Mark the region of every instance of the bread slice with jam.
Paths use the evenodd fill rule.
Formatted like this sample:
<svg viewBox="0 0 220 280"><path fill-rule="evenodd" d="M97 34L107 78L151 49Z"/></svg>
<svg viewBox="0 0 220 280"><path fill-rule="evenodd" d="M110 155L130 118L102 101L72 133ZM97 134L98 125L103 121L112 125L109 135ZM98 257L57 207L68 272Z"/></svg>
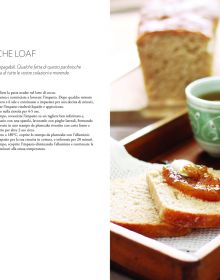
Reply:
<svg viewBox="0 0 220 280"><path fill-rule="evenodd" d="M167 223L183 227L194 228L207 228L220 227L220 201L209 201L202 198L197 197L190 195L183 191L180 186L176 188L168 184L166 180L163 175L163 166L159 169L150 171L147 175L147 183L148 183L150 192L160 216L161 220ZM212 169L208 168L208 173L213 175L213 178L220 178L220 172ZM204 186L207 188L207 192L209 192L211 186ZM216 185L215 188L219 190L220 185ZM179 179L177 177L176 181Z"/></svg>

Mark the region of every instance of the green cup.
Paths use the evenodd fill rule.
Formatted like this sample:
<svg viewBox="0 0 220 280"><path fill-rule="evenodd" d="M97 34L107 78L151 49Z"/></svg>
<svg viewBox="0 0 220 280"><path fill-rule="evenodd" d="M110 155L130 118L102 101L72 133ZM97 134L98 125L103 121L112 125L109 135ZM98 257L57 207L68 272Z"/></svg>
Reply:
<svg viewBox="0 0 220 280"><path fill-rule="evenodd" d="M188 85L185 90L187 99L187 103L189 116L192 128L195 138L202 148L212 156L216 157L220 157L220 101L214 101L206 100L201 98L202 95L211 93L216 92L220 92L220 78L216 77L207 77L195 81Z"/></svg>

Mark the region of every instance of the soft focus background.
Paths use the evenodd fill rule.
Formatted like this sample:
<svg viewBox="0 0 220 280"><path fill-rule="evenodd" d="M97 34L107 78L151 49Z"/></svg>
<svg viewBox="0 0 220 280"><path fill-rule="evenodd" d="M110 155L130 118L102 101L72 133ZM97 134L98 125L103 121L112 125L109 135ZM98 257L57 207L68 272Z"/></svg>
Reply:
<svg viewBox="0 0 220 280"><path fill-rule="evenodd" d="M136 70L139 65L139 59L137 53L135 42L136 40L137 28L139 20L139 12L145 1L141 0L111 0L111 39L110 58L111 74L110 79L112 83L111 96L111 136L116 139L119 140L123 138L146 125L146 121L140 118L137 113L138 110L146 106L146 97L144 93L143 83L141 79L141 74L139 70ZM125 75L127 76L123 79L119 78Z"/></svg>
<svg viewBox="0 0 220 280"><path fill-rule="evenodd" d="M136 41L138 25L140 17L140 10L146 1L144 0L111 0L111 36L110 59L111 102L110 100L111 112L111 136L117 140L120 140L147 125L171 114L179 111L180 108L160 108L158 109L147 107L147 98L144 86L141 70L139 67L140 64L136 46Z"/></svg>
<svg viewBox="0 0 220 280"><path fill-rule="evenodd" d="M140 18L140 13L141 7L143 7L147 0L111 0L111 25L110 68L111 94L110 102L111 112L111 136L118 140L122 139L143 127L156 121L180 111L184 107L178 106L168 107L162 106L158 108L149 106L146 93L144 87L143 77L139 66L140 64L136 46L137 31ZM215 56L214 70L214 74L220 74L220 61L219 56L220 52L219 50ZM218 42L220 36L218 36ZM218 50L218 47L214 49ZM210 1L211 6L212 1Z"/></svg>

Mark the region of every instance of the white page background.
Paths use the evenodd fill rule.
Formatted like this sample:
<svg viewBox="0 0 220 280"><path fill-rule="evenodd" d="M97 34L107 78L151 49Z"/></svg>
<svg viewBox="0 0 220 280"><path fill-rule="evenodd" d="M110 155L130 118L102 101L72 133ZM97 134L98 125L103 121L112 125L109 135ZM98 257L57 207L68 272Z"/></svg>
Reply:
<svg viewBox="0 0 220 280"><path fill-rule="evenodd" d="M82 64L82 71L70 78L64 77L57 79L53 77L27 77L17 78L8 76L0 81L0 89L51 89L65 90L66 95L78 91L82 94L92 94L95 101L95 106L83 107L84 112L88 111L93 114L95 124L94 129L94 141L95 145L91 148L83 147L64 148L38 152L0 151L0 174L1 178L0 191L0 279L29 279L92 279L96 280L108 279L108 206L109 160L108 87L107 72L108 66L107 55L108 29L109 14L107 1L100 0L90 1L76 1L7 1L1 2L0 19L1 28L0 39L0 49L37 49L36 58L16 60L0 58L0 65L13 63L62 64ZM73 113L77 113L78 108L73 107Z"/></svg>

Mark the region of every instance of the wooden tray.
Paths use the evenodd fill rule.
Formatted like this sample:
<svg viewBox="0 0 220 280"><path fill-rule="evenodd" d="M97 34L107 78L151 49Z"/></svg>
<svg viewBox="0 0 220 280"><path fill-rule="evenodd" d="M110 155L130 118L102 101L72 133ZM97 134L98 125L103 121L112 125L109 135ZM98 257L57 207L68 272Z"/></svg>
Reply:
<svg viewBox="0 0 220 280"><path fill-rule="evenodd" d="M168 280L212 280L220 278L220 236L215 238L193 254L181 251L153 239L146 237L122 227L111 223L111 261L118 266L135 275L136 279L151 279L155 280L159 279ZM121 142L130 154L139 159L146 161L155 162L182 158L187 159L199 164L205 164L215 168L220 169L220 159L216 159L209 156L201 149L192 137L192 134L186 111L182 113L148 126L142 129L123 140Z"/></svg>

